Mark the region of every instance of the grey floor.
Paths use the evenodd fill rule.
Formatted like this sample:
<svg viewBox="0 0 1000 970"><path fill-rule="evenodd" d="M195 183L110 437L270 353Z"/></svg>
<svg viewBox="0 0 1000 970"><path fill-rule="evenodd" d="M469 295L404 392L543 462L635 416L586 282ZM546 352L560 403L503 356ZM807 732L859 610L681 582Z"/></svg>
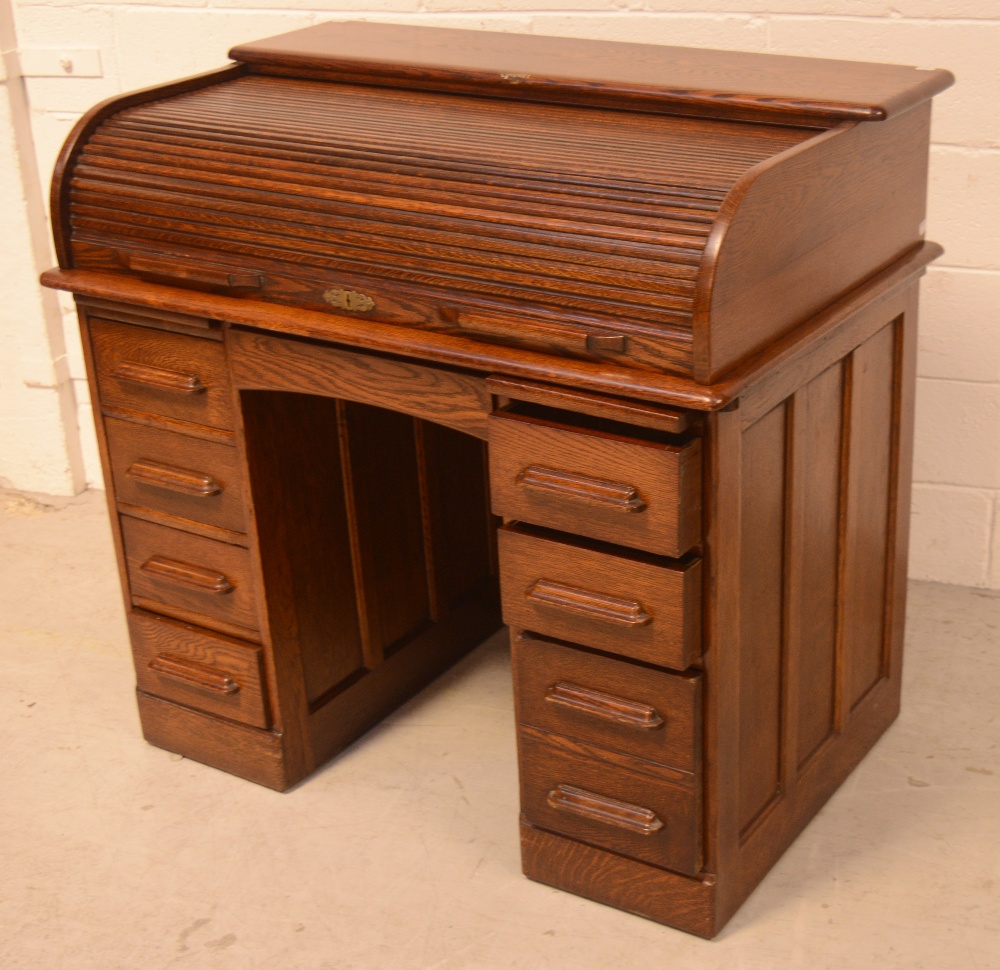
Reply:
<svg viewBox="0 0 1000 970"><path fill-rule="evenodd" d="M501 968L727 970L864 970L868 968L1000 968L1000 595L922 583L911 588L903 716L795 844L718 939L710 943L527 881L518 871L516 774L510 683L504 639L496 636L398 713L293 792L277 794L149 746L141 738L132 697L133 679L103 496L92 492L70 501L0 495L0 969L149 970L169 967L289 970L497 970Z"/></svg>

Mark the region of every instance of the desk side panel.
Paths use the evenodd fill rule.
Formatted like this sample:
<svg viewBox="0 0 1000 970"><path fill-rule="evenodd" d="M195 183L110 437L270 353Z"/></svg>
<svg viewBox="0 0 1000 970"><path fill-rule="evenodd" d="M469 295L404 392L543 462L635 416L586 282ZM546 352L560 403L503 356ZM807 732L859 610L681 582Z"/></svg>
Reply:
<svg viewBox="0 0 1000 970"><path fill-rule="evenodd" d="M894 719L899 710L917 296L915 284L860 312L865 326L858 345L839 359L819 345L809 365L785 375L784 393L775 394L780 378L747 390L737 411L712 416L709 440L740 441L726 453L711 448L710 516L726 528L709 530L707 557L709 589L706 656L706 783L709 869L719 875L718 926L729 917Z"/></svg>
<svg viewBox="0 0 1000 970"><path fill-rule="evenodd" d="M694 374L697 380L710 384L736 364L767 349L770 344L922 242L926 205L930 104L925 104L884 123L841 126L757 167L733 189L714 228L699 275L694 314Z"/></svg>

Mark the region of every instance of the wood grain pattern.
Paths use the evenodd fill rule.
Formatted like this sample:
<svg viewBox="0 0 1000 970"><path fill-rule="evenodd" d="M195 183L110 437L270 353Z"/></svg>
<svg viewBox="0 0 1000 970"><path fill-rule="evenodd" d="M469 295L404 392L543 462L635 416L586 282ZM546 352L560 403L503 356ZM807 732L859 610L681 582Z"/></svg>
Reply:
<svg viewBox="0 0 1000 970"><path fill-rule="evenodd" d="M94 317L91 322L91 334L101 405L149 412L182 421L228 431L233 425L230 383L223 349L218 342L157 330L148 330Z"/></svg>
<svg viewBox="0 0 1000 970"><path fill-rule="evenodd" d="M107 430L112 474L117 501L133 506L149 507L180 519L197 521L237 533L246 531L244 488L236 450L230 446L120 420L106 416L105 425Z"/></svg>
<svg viewBox="0 0 1000 970"><path fill-rule="evenodd" d="M245 549L123 515L121 523L132 601L137 605L184 620L193 619L208 627L255 640L259 638L259 619L256 593L253 585L248 553Z"/></svg>
<svg viewBox="0 0 1000 970"><path fill-rule="evenodd" d="M579 427L506 411L489 417L492 506L497 515L671 556L680 556L700 539L700 442L696 439L676 444L667 439L645 441L637 434L633 439L597 428ZM543 472L552 480L561 475L563 487L543 488L533 484ZM624 502L612 500L618 494L627 496Z"/></svg>
<svg viewBox="0 0 1000 970"><path fill-rule="evenodd" d="M219 716L261 728L269 727L270 721L262 679L262 651L258 645L231 639L212 632L142 612L131 611L128 618L139 688L147 693ZM226 677L237 690L213 691L200 688L192 681L173 676L162 666L155 667L156 660L165 658L199 665Z"/></svg>
<svg viewBox="0 0 1000 970"><path fill-rule="evenodd" d="M306 707L358 674L363 667L354 578L349 547L346 501L340 457L336 401L308 395L251 392L241 395L245 445L256 514L259 550L274 650L278 656L296 658L304 693L301 703Z"/></svg>
<svg viewBox="0 0 1000 970"><path fill-rule="evenodd" d="M499 550L505 621L510 625L673 669L684 670L700 655L700 595L701 569L699 560L676 563L651 557L628 556L611 547L588 547L581 540L507 525L499 531Z"/></svg>
<svg viewBox="0 0 1000 970"><path fill-rule="evenodd" d="M619 766L601 749L590 748L523 726L519 732L519 756L523 814L528 823L623 855L690 875L700 868L699 796L690 790Z"/></svg>
<svg viewBox="0 0 1000 970"><path fill-rule="evenodd" d="M284 791L294 782L288 778L280 735L215 717L137 690L137 700L144 737L149 743L272 789Z"/></svg>
<svg viewBox="0 0 1000 970"><path fill-rule="evenodd" d="M631 401L530 381L493 376L485 379L489 390L506 404L513 400L589 415L596 418L641 427L661 430L671 434L681 434L693 426L697 419L690 412L657 407L637 401Z"/></svg>
<svg viewBox="0 0 1000 970"><path fill-rule="evenodd" d="M447 91L471 90L479 94L564 103L609 104L641 110L708 114L717 118L736 117L816 124L846 118L862 120L885 118L943 90L955 80L949 72L854 62L610 42L355 22L328 23L232 48L230 56L261 71L307 72L333 80Z"/></svg>
<svg viewBox="0 0 1000 970"><path fill-rule="evenodd" d="M779 406L744 433L741 526L739 700L739 816L741 833L747 829L780 793L782 718L783 614L785 490L786 466L786 407Z"/></svg>
<svg viewBox="0 0 1000 970"><path fill-rule="evenodd" d="M710 384L742 359L760 350L922 242L926 203L930 104L924 105L882 125L846 125L756 167L734 187L714 228L700 272L694 312L695 352L694 377ZM766 228L779 224L786 226L778 239ZM793 198L795 219L786 219Z"/></svg>
<svg viewBox="0 0 1000 970"><path fill-rule="evenodd" d="M143 282L114 273L85 270L49 270L42 274L43 284L91 298L118 300L144 310L168 307L173 311L198 317L206 314L238 324L278 333L296 335L478 371L552 383L677 408L711 411L727 407L775 367L786 369L813 354L816 345L838 338L839 332L864 306L907 284L944 251L937 244L928 242L915 246L893 264L872 275L839 300L775 342L766 352L749 359L716 384L706 386L667 372L639 371L616 365L548 356L525 349L473 343L444 334L422 331L294 307L284 308L278 316L268 305L211 293L199 293Z"/></svg>
<svg viewBox="0 0 1000 970"><path fill-rule="evenodd" d="M887 648L885 624L891 478L897 323L885 327L852 355L850 369L849 441L846 462L847 474L843 556L842 605L842 656L845 672L842 718L846 717L878 679L887 673Z"/></svg>
<svg viewBox="0 0 1000 970"><path fill-rule="evenodd" d="M519 722L547 732L571 736L609 749L624 751L692 775L701 767L701 676L673 674L647 666L627 663L529 633L515 632L511 636L513 670Z"/></svg>
<svg viewBox="0 0 1000 970"><path fill-rule="evenodd" d="M469 328L482 337L483 300L495 306L497 333L518 335L525 313L523 338L547 350L602 354L600 332L576 348L564 321L620 320L616 332L653 335L689 332L696 270L714 217L732 184L753 165L811 137L810 131L641 115L580 114L576 109L525 105L506 113L484 100L250 76L120 112L89 137L74 166L70 203L75 266L160 267L177 281L231 288L233 278L258 278L264 299L321 306L325 289L306 280L362 292L373 305L370 316L434 326ZM658 350L683 367L683 351L671 351L668 338ZM565 331L569 345L531 330ZM496 159L495 145L505 145L502 165ZM621 352L643 356L630 342ZM545 311L560 314L546 325Z"/></svg>
<svg viewBox="0 0 1000 970"><path fill-rule="evenodd" d="M79 296L118 551L132 629L143 731L153 742L281 790L304 778L498 626L497 570L513 632L526 874L707 937L717 932L899 711L918 276L941 249L922 240L930 96L952 81L945 71L371 25L332 24L240 49L241 66L100 105L73 132L55 174L52 210L62 268L44 279Z"/></svg>
<svg viewBox="0 0 1000 970"><path fill-rule="evenodd" d="M521 827L522 863L524 874L534 880L710 939L722 925L715 920L715 877L709 875L699 880L646 864L549 832L530 824L522 816Z"/></svg>
<svg viewBox="0 0 1000 970"><path fill-rule="evenodd" d="M491 407L490 398L480 379L468 374L424 366L414 362L359 354L340 348L280 339L273 336L233 329L226 336L234 381L243 389L276 390L321 394L365 404L386 407L423 419L433 421L482 438L486 437L486 415Z"/></svg>
<svg viewBox="0 0 1000 970"><path fill-rule="evenodd" d="M793 541L789 543L789 586L787 592L786 644L791 665L785 674L794 682L786 690L787 717L796 721L785 755L794 762L785 766L783 773L798 769L834 731L837 683L837 600L841 505L840 500L844 368L839 363L796 392L791 407L791 442L788 525Z"/></svg>

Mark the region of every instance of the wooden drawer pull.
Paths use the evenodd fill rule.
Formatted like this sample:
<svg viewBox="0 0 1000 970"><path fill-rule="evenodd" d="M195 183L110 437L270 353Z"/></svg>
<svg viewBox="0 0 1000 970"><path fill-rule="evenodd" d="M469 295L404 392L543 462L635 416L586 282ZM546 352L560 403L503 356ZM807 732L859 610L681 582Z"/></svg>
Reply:
<svg viewBox="0 0 1000 970"><path fill-rule="evenodd" d="M642 512L647 506L635 487L627 484L613 482L541 466L532 465L522 470L517 476L517 482L528 488L546 491L626 513Z"/></svg>
<svg viewBox="0 0 1000 970"><path fill-rule="evenodd" d="M575 711L636 728L650 730L659 728L666 722L657 710L649 705L629 700L561 680L546 689L546 702L566 707Z"/></svg>
<svg viewBox="0 0 1000 970"><path fill-rule="evenodd" d="M600 593L585 590L544 579L533 582L525 594L528 599L550 606L576 611L598 619L611 621L632 627L645 625L652 621L652 617L638 601L628 600Z"/></svg>
<svg viewBox="0 0 1000 970"><path fill-rule="evenodd" d="M207 691L228 695L240 691L240 686L229 673L211 667L188 659L166 654L159 654L149 662L149 667L161 675Z"/></svg>
<svg viewBox="0 0 1000 970"><path fill-rule="evenodd" d="M573 787L560 784L549 792L547 798L548 803L552 808L577 815L592 821L596 821L632 831L644 835L652 835L664 827L664 823L652 810Z"/></svg>
<svg viewBox="0 0 1000 970"><path fill-rule="evenodd" d="M116 367L111 376L118 380L153 387L159 390L165 390L185 394L197 394L205 392L207 388L197 375L173 371L151 365L126 361Z"/></svg>
<svg viewBox="0 0 1000 970"><path fill-rule="evenodd" d="M222 488L209 474L175 467L150 460L142 459L133 463L126 471L126 475L145 484L198 497L209 497L221 493Z"/></svg>
<svg viewBox="0 0 1000 970"><path fill-rule="evenodd" d="M194 565L155 555L140 566L142 571L158 579L193 588L199 591L215 594L226 594L232 592L235 587L223 573Z"/></svg>
<svg viewBox="0 0 1000 970"><path fill-rule="evenodd" d="M252 271L236 271L156 257L128 255L125 260L132 271L142 276L166 278L180 282L198 283L233 290L260 290L263 284L263 278L260 273Z"/></svg>

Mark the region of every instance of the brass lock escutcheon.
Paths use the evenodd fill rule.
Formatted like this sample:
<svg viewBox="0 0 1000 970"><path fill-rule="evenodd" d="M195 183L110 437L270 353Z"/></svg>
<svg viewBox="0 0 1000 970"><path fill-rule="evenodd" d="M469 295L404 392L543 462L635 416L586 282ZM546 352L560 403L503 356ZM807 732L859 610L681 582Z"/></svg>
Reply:
<svg viewBox="0 0 1000 970"><path fill-rule="evenodd" d="M322 295L325 302L338 308L355 312L367 312L375 307L374 299L363 293L341 289L333 288L324 291Z"/></svg>

